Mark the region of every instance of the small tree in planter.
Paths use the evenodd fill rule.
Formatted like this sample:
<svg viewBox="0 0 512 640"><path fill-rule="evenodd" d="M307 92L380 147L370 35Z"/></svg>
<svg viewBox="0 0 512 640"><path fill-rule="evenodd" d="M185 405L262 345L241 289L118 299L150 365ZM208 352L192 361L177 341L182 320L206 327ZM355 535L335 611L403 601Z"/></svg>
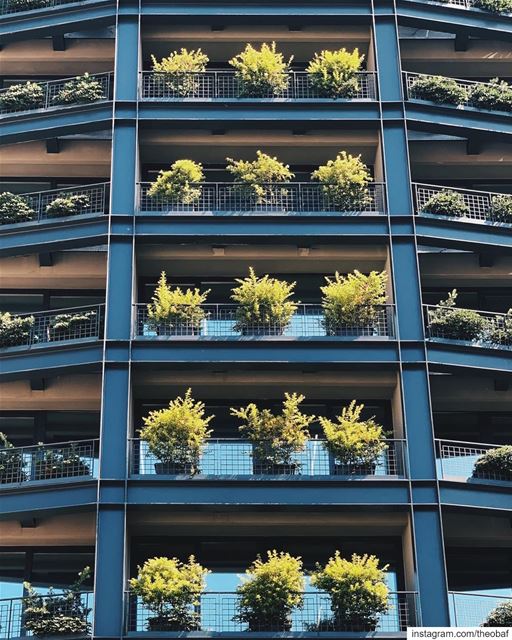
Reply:
<svg viewBox="0 0 512 640"><path fill-rule="evenodd" d="M49 339L54 340L77 339L91 337L98 337L93 335L93 328L95 328L95 321L97 316L97 312L92 310L68 314L59 314L52 317L48 327Z"/></svg>
<svg viewBox="0 0 512 640"><path fill-rule="evenodd" d="M0 225L18 223L30 221L36 218L36 212L30 205L29 200L21 195L14 194L10 192L2 192L0 195Z"/></svg>
<svg viewBox="0 0 512 640"><path fill-rule="evenodd" d="M23 316L25 317L14 316L7 312L3 313L0 312L0 348L14 346L25 345L29 344L31 335L35 320L34 316Z"/></svg>
<svg viewBox="0 0 512 640"><path fill-rule="evenodd" d="M508 480L512 480L512 445L506 445L491 449L487 451L477 459L474 466L473 477L482 478Z"/></svg>
<svg viewBox="0 0 512 640"><path fill-rule="evenodd" d="M433 194L425 203L421 208L421 213L426 213L460 218L469 216L470 210L464 199L463 195L455 191L447 189L444 189Z"/></svg>
<svg viewBox="0 0 512 640"><path fill-rule="evenodd" d="M282 209L286 209L289 190L275 183L286 183L296 176L290 171L289 166L282 163L276 157L272 157L258 150L256 160L251 161L227 159L228 164L226 168L228 172L232 174L236 185L235 190L248 199L247 208L256 205L261 205L265 207L272 206Z"/></svg>
<svg viewBox="0 0 512 640"><path fill-rule="evenodd" d="M509 309L506 315L502 318L494 318L489 323L486 338L492 343L501 346L512 346L512 309Z"/></svg>
<svg viewBox="0 0 512 640"><path fill-rule="evenodd" d="M489 614L486 619L481 625L483 627L512 627L512 602L502 602L495 607Z"/></svg>
<svg viewBox="0 0 512 640"><path fill-rule="evenodd" d="M154 465L157 474L182 473L195 474L199 472L199 464L206 440L213 432L207 428L214 415L205 417L205 404L193 399L190 387L184 397L179 397L169 402L168 408L151 411L148 416L143 418L144 426L140 435L142 440L147 442L150 453L160 461Z"/></svg>
<svg viewBox="0 0 512 640"><path fill-rule="evenodd" d="M319 416L319 421L323 429L326 440L326 447L333 458L332 471L336 474L346 475L357 474L374 474L378 458L388 449L385 439L383 427L375 422L373 417L366 420L361 419L361 414L364 408L364 404L357 405L355 400L347 407L343 407L341 414L336 418L336 422L324 417Z"/></svg>
<svg viewBox="0 0 512 640"><path fill-rule="evenodd" d="M329 203L335 206L338 211L363 211L373 202L367 186L373 181L367 166L360 160L361 156L353 156L343 151L333 160L329 160L326 164L319 167L311 174L311 179L316 180L322 184L324 193Z"/></svg>
<svg viewBox="0 0 512 640"><path fill-rule="evenodd" d="M472 341L483 337L488 325L488 320L477 312L469 309L456 309L457 290L455 289L448 294L448 299L440 302L437 308L429 311L428 323L431 337L435 337L459 340Z"/></svg>
<svg viewBox="0 0 512 640"><path fill-rule="evenodd" d="M338 550L323 567L319 565L311 577L312 584L329 594L331 599L332 620L327 623L328 629L338 631L375 631L380 616L388 611L388 588L385 583L385 572L389 566L379 567L379 560L376 556L366 554L362 556L353 553L351 560L344 559Z"/></svg>
<svg viewBox="0 0 512 640"><path fill-rule="evenodd" d="M54 200L47 205L45 210L47 218L56 218L68 216L73 216L84 212L91 205L89 196L85 194L71 194L61 193Z"/></svg>
<svg viewBox="0 0 512 640"><path fill-rule="evenodd" d="M512 13L512 0L472 0L473 6L483 10L488 11L495 13Z"/></svg>
<svg viewBox="0 0 512 640"><path fill-rule="evenodd" d="M357 48L350 52L342 48L334 51L324 50L319 53L315 53L306 70L309 75L311 85L318 91L320 95L335 98L355 98L360 90L357 74L364 60L364 55L360 55Z"/></svg>
<svg viewBox="0 0 512 640"><path fill-rule="evenodd" d="M179 287L173 288L167 283L166 273L162 272L151 302L147 307L150 324L160 335L194 335L200 331L201 325L207 315L201 306L206 302L210 289L202 293L197 288L183 290Z"/></svg>
<svg viewBox="0 0 512 640"><path fill-rule="evenodd" d="M0 109L11 111L20 111L40 108L44 106L44 87L40 84L35 82L27 81L29 82L12 85L6 90L0 94Z"/></svg>
<svg viewBox="0 0 512 640"><path fill-rule="evenodd" d="M174 162L168 171L160 171L156 180L151 186L148 192L149 198L161 198L165 200L170 200L172 204L179 205L190 205L196 203L200 199L202 192L202 188L200 184L204 179L203 168L201 164L189 159L182 159Z"/></svg>
<svg viewBox="0 0 512 640"><path fill-rule="evenodd" d="M87 607L80 593L83 584L91 575L91 568L87 567L79 573L77 581L68 589L64 590L62 594L56 595L51 588L46 596L42 596L36 593L30 583L24 583L24 587L28 592L28 596L25 600L24 619L24 625L27 630L32 632L37 637L42 637L58 635L85 635L91 633L91 626L87 619L91 609Z"/></svg>
<svg viewBox="0 0 512 640"><path fill-rule="evenodd" d="M49 448L40 443L40 447L34 454L34 460L33 464L35 480L50 480L62 478L81 477L90 475L91 470L88 464L82 460L78 446L74 444L65 448Z"/></svg>
<svg viewBox="0 0 512 640"><path fill-rule="evenodd" d="M62 88L56 94L53 98L54 105L85 104L95 102L106 98L101 81L86 73L82 76L78 76L64 84Z"/></svg>
<svg viewBox="0 0 512 640"><path fill-rule="evenodd" d="M315 420L315 416L303 414L300 410L300 405L306 398L302 395L286 393L282 412L278 414L274 414L268 409L261 410L253 403L239 409L231 408L231 415L238 417L244 422L239 429L242 434L249 439L253 446L253 468L255 474L294 474L299 467L298 463L294 460L294 456L305 449L309 436L308 426Z"/></svg>
<svg viewBox="0 0 512 640"><path fill-rule="evenodd" d="M478 83L471 86L469 93L468 104L477 108L491 110L496 110L512 112L512 86L504 81L500 81L499 78L493 78L487 83Z"/></svg>
<svg viewBox="0 0 512 640"><path fill-rule="evenodd" d="M488 214L493 221L502 222L512 224L512 196L504 194L502 195L496 195L491 197L491 205Z"/></svg>
<svg viewBox="0 0 512 640"><path fill-rule="evenodd" d="M0 432L0 484L23 482L26 478L24 469L25 463L21 450L15 448L13 444L9 442L4 433Z"/></svg>
<svg viewBox="0 0 512 640"><path fill-rule="evenodd" d="M288 75L293 56L287 62L282 54L276 51L276 43L272 41L271 45L263 43L259 50L255 48L250 44L246 45L244 51L232 58L229 63L236 71L235 76L239 84L241 97L279 97L287 90L289 80Z"/></svg>
<svg viewBox="0 0 512 640"><path fill-rule="evenodd" d="M281 335L290 323L299 303L289 300L293 294L296 283L290 283L265 275L261 277L256 276L254 269L250 266L249 275L245 278L235 280L240 285L232 290L231 299L238 304L236 311L236 322L234 329L245 335Z"/></svg>
<svg viewBox="0 0 512 640"><path fill-rule="evenodd" d="M237 604L238 613L233 620L248 624L248 631L291 631L291 616L294 609L301 609L303 605L304 577L301 558L292 556L288 553L274 551L267 551L267 560L263 561L259 556L248 569L242 583L237 589L239 600Z"/></svg>
<svg viewBox="0 0 512 640"><path fill-rule="evenodd" d="M336 272L333 279L325 277L327 284L320 288L323 294L322 303L324 311L324 323L328 335L358 335L362 332L373 334L379 305L385 304L387 299L385 290L387 278L386 272L380 272L373 271L366 275L357 270L345 276Z"/></svg>
<svg viewBox="0 0 512 640"><path fill-rule="evenodd" d="M159 63L153 54L151 57L153 66L152 68L156 75L157 83L161 85L164 90L169 89L172 93L179 97L192 97L196 95L200 86L200 81L197 75L204 72L209 61L208 56L199 49L190 51L182 47L180 51L173 51L167 58L163 58Z"/></svg>
<svg viewBox="0 0 512 640"><path fill-rule="evenodd" d="M409 93L411 98L430 101L440 104L457 105L461 105L466 103L468 96L466 88L458 84L455 80L441 76L432 76L417 76L409 87Z"/></svg>
<svg viewBox="0 0 512 640"><path fill-rule="evenodd" d="M193 554L185 563L176 558L155 557L146 561L142 567L138 566L138 577L130 579L130 586L134 594L139 597L143 603L153 615L149 617L147 623L149 631L195 631L200 629L200 617L195 609L200 603L200 597L205 587L205 580L209 571L196 562Z"/></svg>

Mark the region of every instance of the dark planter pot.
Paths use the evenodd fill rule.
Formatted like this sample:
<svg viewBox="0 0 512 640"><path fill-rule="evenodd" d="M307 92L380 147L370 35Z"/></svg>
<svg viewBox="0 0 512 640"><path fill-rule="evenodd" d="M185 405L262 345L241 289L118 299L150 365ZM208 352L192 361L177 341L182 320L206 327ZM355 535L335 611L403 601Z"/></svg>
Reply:
<svg viewBox="0 0 512 640"><path fill-rule="evenodd" d="M285 327L278 327L273 326L269 327L262 327L252 328L246 327L242 328L241 332L242 336L255 336L259 337L270 336L279 336L284 334Z"/></svg>
<svg viewBox="0 0 512 640"><path fill-rule="evenodd" d="M366 464L355 464L351 465L337 462L335 458L330 454L329 467L330 465L330 475L356 476L375 475L376 467L376 463Z"/></svg>
<svg viewBox="0 0 512 640"><path fill-rule="evenodd" d="M289 618L283 619L278 618L269 620L263 617L251 619L248 623L248 631L253 632L290 632L293 624Z"/></svg>
<svg viewBox="0 0 512 640"><path fill-rule="evenodd" d="M191 464L177 464L172 462L168 463L159 462L154 464L155 470L156 475L193 475L196 471L195 467Z"/></svg>
<svg viewBox="0 0 512 640"><path fill-rule="evenodd" d="M377 621L361 620L359 617L353 616L348 617L343 615L333 617L331 624L332 624L332 630L336 631L355 632L374 632L377 626Z"/></svg>
<svg viewBox="0 0 512 640"><path fill-rule="evenodd" d="M186 336L193 336L200 335L200 329L189 325L178 326L180 325L170 327L163 325L158 325L155 329L158 336L171 336L175 337Z"/></svg>
<svg viewBox="0 0 512 640"><path fill-rule="evenodd" d="M339 327L334 325L330 325L326 326L326 333L328 336L351 337L366 336L374 334L374 329L370 324L366 325L362 325L348 326Z"/></svg>
<svg viewBox="0 0 512 640"><path fill-rule="evenodd" d="M296 463L288 464L278 464L269 462L266 460L255 458L253 460L253 475L298 475L300 470L300 465Z"/></svg>
<svg viewBox="0 0 512 640"><path fill-rule="evenodd" d="M148 625L148 631L198 631L200 628L198 624L192 621L170 619L166 616L157 616L148 618L147 627Z"/></svg>

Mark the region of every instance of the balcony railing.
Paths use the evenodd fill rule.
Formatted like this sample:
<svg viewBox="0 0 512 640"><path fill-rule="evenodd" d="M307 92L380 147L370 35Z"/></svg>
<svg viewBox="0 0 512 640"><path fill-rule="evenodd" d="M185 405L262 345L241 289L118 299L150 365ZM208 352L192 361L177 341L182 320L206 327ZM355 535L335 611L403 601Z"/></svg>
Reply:
<svg viewBox="0 0 512 640"><path fill-rule="evenodd" d="M464 9L481 9L475 4L474 0L436 0L434 1L440 4L445 4L456 7Z"/></svg>
<svg viewBox="0 0 512 640"><path fill-rule="evenodd" d="M486 619L490 612L494 610L499 605L507 602L512 605L512 597L508 596L492 595L461 592L449 592L450 615L452 626L459 627L479 627Z"/></svg>
<svg viewBox="0 0 512 640"><path fill-rule="evenodd" d="M340 465L327 450L323 440L315 439L308 442L305 450L295 455L292 464L270 464L259 460L254 456L252 444L246 440L236 439L211 439L207 442L196 473L205 476L248 476L259 475L314 476L338 476L383 478L390 477L405 477L405 442L401 440L386 440L387 448L379 457L374 465ZM193 471L190 466L163 463L150 452L147 443L139 439L131 439L131 474L136 475L190 475Z"/></svg>
<svg viewBox="0 0 512 640"><path fill-rule="evenodd" d="M301 632L326 632L343 631L367 633L368 627L344 624L339 620L334 619L330 604L330 598L326 593L318 592L304 593L304 606L293 611L290 622L291 628L281 622L266 620L261 620L261 627L251 628L250 631ZM201 594L199 604L189 612L197 618L197 631L208 633L236 633L249 631L247 624L236 620L238 597L236 593L222 592ZM388 595L388 612L379 615L376 632L386 633L404 631L410 626L416 626L419 619L416 594L412 592L393 592ZM126 620L128 632L143 632L148 630L148 619L152 617L150 610L134 594L127 594L127 603ZM177 636L181 632L175 629Z"/></svg>
<svg viewBox="0 0 512 640"><path fill-rule="evenodd" d="M11 347L18 346L29 347L39 345L53 345L68 341L77 341L101 338L103 329L104 311L104 304L22 314L12 314L11 319L26 319L26 324L9 332L5 327L1 328L4 335L0 335L0 347Z"/></svg>
<svg viewBox="0 0 512 640"><path fill-rule="evenodd" d="M383 183L371 183L368 187L368 193L363 202L357 202L349 209L343 209L329 198L322 185L303 182L266 184L264 194L258 198L246 189L232 183L206 182L195 185L199 190L199 196L194 203L185 203L177 199L148 195L152 183L140 183L139 188L139 198L138 209L140 213L203 215L320 215L359 214L363 213L380 214L385 213L385 192Z"/></svg>
<svg viewBox="0 0 512 640"><path fill-rule="evenodd" d="M471 479L505 481L512 482L512 475L479 471L475 471L475 464L482 455L491 450L499 448L499 445L443 440L436 440L438 474L440 479L460 481L465 482Z"/></svg>
<svg viewBox="0 0 512 640"><path fill-rule="evenodd" d="M34 634L26 628L26 616L25 611L29 603L27 598L0 599L0 639L5 640L29 636L34 636ZM64 604L58 593L51 596L41 596L45 606L48 610L57 609L56 614L78 618L88 630L90 632L92 620L92 612L94 596L93 592L83 592L78 594L76 600L70 599L69 602ZM85 615L81 614L77 614L77 609L90 612ZM82 637L78 633L76 637ZM91 635L89 633L83 635Z"/></svg>
<svg viewBox="0 0 512 640"><path fill-rule="evenodd" d="M40 102L29 107L10 108L0 107L0 115L6 116L15 113L27 112L39 110L47 110L51 108L62 108L108 101L112 99L113 91L113 72L103 72L105 73L91 74L89 76L101 84L102 98L89 102L84 102L62 103L58 102L58 95L67 83L76 80L76 76L49 81L32 81L41 86L43 92L43 96ZM0 90L0 96L9 90L8 88ZM19 84L26 84L25 80ZM51 0L56 4L55 0Z"/></svg>
<svg viewBox="0 0 512 640"><path fill-rule="evenodd" d="M512 314L507 314L472 310L455 307L444 307L440 305L424 305L426 332L427 339L436 340L440 339L459 342L470 345L506 349L512 348ZM479 326L475 326L474 319L480 318ZM469 323L467 314L471 314L471 326Z"/></svg>
<svg viewBox="0 0 512 640"><path fill-rule="evenodd" d="M441 216L466 222L507 222L512 225L512 216L504 214L498 210L498 205L501 199L508 198L512 198L512 194L506 194L495 192L490 192L456 188L452 187L417 183L413 183L414 196L415 200L415 210L416 214L433 216L437 217ZM460 194L465 205L465 209L462 215L455 216L449 212L445 213L431 213L425 209L429 208L428 204L432 197L443 192L452 192L456 194Z"/></svg>
<svg viewBox="0 0 512 640"><path fill-rule="evenodd" d="M231 339L242 336L253 337L316 337L373 338L394 337L394 305L383 305L376 308L374 321L362 323L356 326L345 325L330 329L325 324L324 312L320 305L308 304L299 304L297 309L288 326L282 326L277 323L272 325L255 324L240 330L236 326L237 304L201 304L205 317L199 327L186 321L174 322L169 320L156 323L149 317L147 304L136 304L135 309L134 337L148 339L189 338L202 338L213 337Z"/></svg>
<svg viewBox="0 0 512 640"><path fill-rule="evenodd" d="M82 478L94 478L97 472L99 445L99 440L76 441L0 449L0 485L13 484L19 484L31 481L43 481Z"/></svg>
<svg viewBox="0 0 512 640"><path fill-rule="evenodd" d="M29 220L25 220L25 222L53 220L64 218L87 215L101 215L108 212L110 183L99 183L88 185L48 190L37 192L29 192L16 194L23 198L33 213ZM83 196L84 204L79 204L53 211L50 205L60 198L69 198L74 196Z"/></svg>
<svg viewBox="0 0 512 640"><path fill-rule="evenodd" d="M140 96L142 100L181 100L185 99L198 100L223 99L228 100L245 98L242 87L237 79L235 70L211 70L203 72L186 72L176 76L167 76L163 73L149 71L141 72ZM285 74L288 81L287 86L278 96L271 92L258 98L262 99L312 100L327 99L334 100L324 94L312 84L310 76L306 71L291 71ZM376 80L376 72L362 71L356 74L358 86L354 96L346 99L368 101L377 99Z"/></svg>

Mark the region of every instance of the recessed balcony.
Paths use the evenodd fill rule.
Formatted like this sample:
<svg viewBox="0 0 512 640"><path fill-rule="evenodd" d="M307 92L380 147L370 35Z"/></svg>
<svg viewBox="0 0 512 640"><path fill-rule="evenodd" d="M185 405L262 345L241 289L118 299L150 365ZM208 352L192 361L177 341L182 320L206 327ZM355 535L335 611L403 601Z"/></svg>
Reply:
<svg viewBox="0 0 512 640"><path fill-rule="evenodd" d="M512 471L506 469L506 458L512 457L512 448L510 447L472 442L465 442L446 440L436 440L437 462L438 478L444 480L476 484L487 483L512 484Z"/></svg>
<svg viewBox="0 0 512 640"><path fill-rule="evenodd" d="M480 627L494 610L501 605L512 607L512 597L504 595L499 595L483 594L463 592L450 592L449 597L451 625L457 627ZM484 626L499 626L496 624L487 624Z"/></svg>

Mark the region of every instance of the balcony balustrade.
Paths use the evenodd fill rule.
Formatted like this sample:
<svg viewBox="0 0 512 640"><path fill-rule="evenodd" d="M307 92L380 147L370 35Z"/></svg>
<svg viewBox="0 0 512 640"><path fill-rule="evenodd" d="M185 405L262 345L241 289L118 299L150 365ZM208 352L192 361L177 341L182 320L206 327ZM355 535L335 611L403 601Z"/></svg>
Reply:
<svg viewBox="0 0 512 640"><path fill-rule="evenodd" d="M479 627L486 619L490 612L503 603L509 603L512 607L512 597L503 595L492 595L462 592L449 592L449 598L451 625L457 627Z"/></svg>
<svg viewBox="0 0 512 640"><path fill-rule="evenodd" d="M480 9L477 4L472 0L435 0L436 3L440 4L444 4L463 9Z"/></svg>
<svg viewBox="0 0 512 640"><path fill-rule="evenodd" d="M479 470L475 470L475 463L487 452L499 448L500 445L487 444L446 440L440 440L436 440L437 464L438 475L439 479L464 482L471 481L507 481L512 483L512 474L494 472Z"/></svg>
<svg viewBox="0 0 512 640"><path fill-rule="evenodd" d="M246 624L235 619L239 597L236 593L222 592L204 592L199 599L199 604L191 609L191 613L195 613L199 622L197 632L212 633L236 633L252 631L267 631L301 633L310 632L315 634L327 632L331 638L333 631L359 632L365 636L370 629L364 626L350 625L334 618L328 594L321 592L305 592L303 608L294 610L291 617L291 628L286 627L282 622L267 620L261 620L261 628L248 628ZM379 614L376 633L388 633L406 631L408 626L417 626L419 618L417 603L417 594L413 592L393 592L388 595L388 612ZM151 616L151 612L135 595L128 593L126 619L128 632L143 632L148 630L148 620ZM181 635L181 631L176 631L176 635Z"/></svg>
<svg viewBox="0 0 512 640"><path fill-rule="evenodd" d="M149 317L148 305L138 303L135 307L134 330L134 338L141 339L204 338L211 337L233 339L241 336L252 337L294 338L301 337L319 337L365 338L365 339L394 337L394 305L382 305L376 308L374 319L354 326L343 325L331 330L325 323L324 313L321 305L309 304L299 304L296 311L289 324L285 326L275 323L271 325L257 323L239 330L236 326L237 304L206 304L200 305L205 315L199 326L185 320L178 322L170 320L156 322Z"/></svg>

